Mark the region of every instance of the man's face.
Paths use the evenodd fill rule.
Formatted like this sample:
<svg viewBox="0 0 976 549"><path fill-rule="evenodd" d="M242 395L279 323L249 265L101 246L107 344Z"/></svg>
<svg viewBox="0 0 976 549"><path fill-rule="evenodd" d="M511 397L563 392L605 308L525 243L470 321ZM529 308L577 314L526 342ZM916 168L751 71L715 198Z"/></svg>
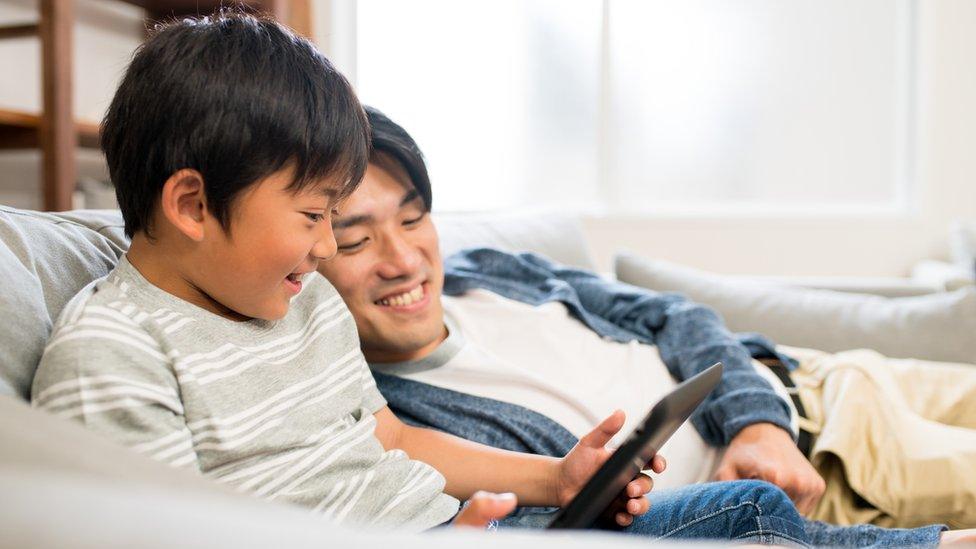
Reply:
<svg viewBox="0 0 976 549"><path fill-rule="evenodd" d="M409 183L405 173L395 165L385 168L371 162L360 186L343 204L333 223L339 251L334 259L320 265L318 271L329 279L339 292L355 318L364 354L372 362L394 362L421 358L436 348L446 335L440 296L443 284L443 272L436 231L420 197Z"/></svg>
<svg viewBox="0 0 976 549"><path fill-rule="evenodd" d="M283 170L268 177L242 193L232 207L228 231L224 230L212 216L207 218L204 239L199 246L189 273L193 285L214 302L220 314L235 319L257 318L268 320L280 319L287 313L290 301L302 288L302 277L315 271L320 260L335 255L336 244L331 225L331 211L336 193L333 184L325 181L309 186L298 194L287 188L291 180L291 170Z"/></svg>

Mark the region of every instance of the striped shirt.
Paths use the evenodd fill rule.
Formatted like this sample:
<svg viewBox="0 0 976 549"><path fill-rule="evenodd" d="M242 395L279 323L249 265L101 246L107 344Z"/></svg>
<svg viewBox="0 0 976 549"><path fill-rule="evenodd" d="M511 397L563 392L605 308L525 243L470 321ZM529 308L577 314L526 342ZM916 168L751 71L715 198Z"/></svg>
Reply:
<svg viewBox="0 0 976 549"><path fill-rule="evenodd" d="M32 404L64 418L75 420L142 453L175 466L192 467L217 480L265 498L301 504L336 521L419 530L443 523L456 513L459 501L443 493L445 478L429 465L409 459L401 450L385 451L375 434L375 413L386 405L361 354L354 320L334 288L320 275L307 276L302 292L292 300L288 314L280 320L236 322L216 315L154 287L123 257L113 272L85 288L66 307L55 326L34 380Z"/></svg>

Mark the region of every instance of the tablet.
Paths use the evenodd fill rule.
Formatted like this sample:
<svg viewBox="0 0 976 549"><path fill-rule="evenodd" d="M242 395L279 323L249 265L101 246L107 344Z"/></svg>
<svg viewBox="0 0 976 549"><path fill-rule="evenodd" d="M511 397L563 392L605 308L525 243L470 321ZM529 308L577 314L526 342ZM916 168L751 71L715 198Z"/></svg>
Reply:
<svg viewBox="0 0 976 549"><path fill-rule="evenodd" d="M690 416L720 381L723 368L722 363L718 363L684 381L655 405L644 419L587 483L572 501L558 512L547 528L554 529L589 529L624 489L647 465L665 443Z"/></svg>

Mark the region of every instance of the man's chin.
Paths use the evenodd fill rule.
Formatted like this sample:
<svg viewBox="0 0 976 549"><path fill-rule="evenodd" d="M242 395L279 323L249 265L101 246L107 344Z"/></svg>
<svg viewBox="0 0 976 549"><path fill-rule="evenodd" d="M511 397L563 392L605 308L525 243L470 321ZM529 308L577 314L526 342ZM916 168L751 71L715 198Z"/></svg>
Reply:
<svg viewBox="0 0 976 549"><path fill-rule="evenodd" d="M425 357L435 350L443 340L444 331L435 329L418 331L414 325L412 330L408 329L398 330L383 330L391 336L378 338L368 334L361 334L362 347L368 361L381 363L402 362L421 359Z"/></svg>

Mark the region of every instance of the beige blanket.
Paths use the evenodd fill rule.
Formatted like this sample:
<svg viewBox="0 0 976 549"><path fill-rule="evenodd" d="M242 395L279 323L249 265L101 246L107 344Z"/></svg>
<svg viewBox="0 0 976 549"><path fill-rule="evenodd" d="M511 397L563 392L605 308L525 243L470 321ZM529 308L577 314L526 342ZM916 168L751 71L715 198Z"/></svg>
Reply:
<svg viewBox="0 0 976 549"><path fill-rule="evenodd" d="M910 527L943 522L954 528L976 527L976 365L943 363L887 358L872 351L861 350L830 354L811 350L782 347L782 351L802 362L794 377L809 419L805 427L817 433L811 461L827 482L827 492L811 518L838 524L871 523L887 527Z"/></svg>

